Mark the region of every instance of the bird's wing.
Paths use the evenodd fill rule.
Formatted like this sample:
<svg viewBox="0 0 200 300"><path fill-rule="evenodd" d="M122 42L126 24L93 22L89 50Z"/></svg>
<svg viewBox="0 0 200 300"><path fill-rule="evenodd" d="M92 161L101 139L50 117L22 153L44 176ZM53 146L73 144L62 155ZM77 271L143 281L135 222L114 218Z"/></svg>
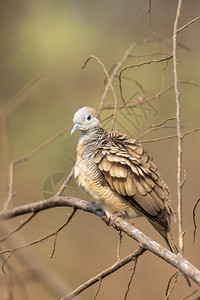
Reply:
<svg viewBox="0 0 200 300"><path fill-rule="evenodd" d="M139 143L135 140L129 138L117 132L110 132L109 138L105 141L97 148L95 156L95 161L99 169L103 174L108 183L112 189L122 196L137 210L159 226L166 228L168 227L168 218L172 212L169 199L169 191L166 185L161 178L151 158Z"/></svg>

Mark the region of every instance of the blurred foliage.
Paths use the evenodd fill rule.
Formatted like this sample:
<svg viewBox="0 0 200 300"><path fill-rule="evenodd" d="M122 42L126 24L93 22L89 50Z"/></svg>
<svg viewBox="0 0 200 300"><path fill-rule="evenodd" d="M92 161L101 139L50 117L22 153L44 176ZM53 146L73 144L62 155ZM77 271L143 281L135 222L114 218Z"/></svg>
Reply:
<svg viewBox="0 0 200 300"><path fill-rule="evenodd" d="M101 68L96 62L90 61L85 69L81 69L85 59L92 54L100 58L108 70L120 60L129 44L134 41L143 39L152 35L147 13L148 1L130 1L114 0L108 1L52 0L34 1L20 0L16 1L2 0L0 6L0 32L1 36L0 51L1 62L0 75L1 159L0 157L2 192L6 190L8 169L10 161L26 155L52 136L72 124L73 114L79 107L87 105L98 107L104 88L105 77ZM47 264L60 275L71 289L105 268L115 261L118 238L117 233L92 216L79 212L59 237L54 258L50 261L49 256L52 249L52 241L32 247L33 252L38 255L38 259ZM13 201L14 205L41 200L44 182L51 176L58 173L67 174L73 164L78 135L70 136L70 130L66 134L40 152L30 160L15 167L14 188L16 195ZM186 256L194 264L199 263L199 240L192 246L192 209L199 196L199 149L200 145L199 132L185 138L183 167L187 170L187 180L184 186L184 227L186 231ZM126 110L118 113L115 128L133 136L139 136L153 124L157 124L169 117L175 116L174 90L172 90L144 107L139 107L132 111L131 119ZM163 299L167 281L174 271L171 267L150 254L145 254L139 261L129 297L136 299L148 299L150 294L153 299ZM200 83L200 22L196 22L178 35L178 41L189 47L189 52L179 46L178 59L178 67L179 79ZM177 158L176 141L172 139L161 142L144 144L152 155L172 193L174 208L176 208L176 164ZM31 241L54 230L65 221L69 210L63 208L42 213L20 232L26 241ZM177 2L173 0L153 0L152 5L152 22L157 35L171 39ZM147 98L162 90L161 64L151 64L125 71L124 75L140 83ZM181 111L183 124L199 122L200 109L199 88L188 84L180 84L181 96ZM98 299L122 299L125 292L130 274L129 266L104 280ZM23 266L13 257L10 262L19 272L26 287L29 299L55 299L36 278L26 280ZM200 6L199 0L184 1L180 21L180 27L197 16ZM137 99L142 92L134 82L123 80L123 93L126 100ZM158 43L153 42L139 46L131 53L136 56L142 56L160 52ZM136 225L152 237L162 243L157 235L144 220L136 220ZM165 71L165 87L173 83L172 61L163 64ZM180 280L171 298L176 299L186 295L190 292ZM169 128L156 131L141 140L175 134L175 130ZM128 254L136 246L134 242L124 237L122 255ZM14 102L25 99L6 121L7 111L2 110L5 105L11 109ZM137 57L129 58L125 65L134 64L145 60L158 59L159 55L153 57ZM84 293L81 299L92 299L98 287L94 286ZM7 280L3 277L0 287L0 294L5 296ZM105 104L114 104L113 94L109 91ZM116 78L114 84L120 103L119 84ZM172 45L163 45L164 51L170 53ZM14 299L20 299L20 288L16 289ZM102 112L102 118L112 114L110 110ZM88 199L79 189L76 195L83 198ZM9 223L14 225L19 224L17 219ZM74 180L70 184L74 189L76 185ZM193 125L183 131L199 126ZM104 126L109 129L109 122Z"/></svg>

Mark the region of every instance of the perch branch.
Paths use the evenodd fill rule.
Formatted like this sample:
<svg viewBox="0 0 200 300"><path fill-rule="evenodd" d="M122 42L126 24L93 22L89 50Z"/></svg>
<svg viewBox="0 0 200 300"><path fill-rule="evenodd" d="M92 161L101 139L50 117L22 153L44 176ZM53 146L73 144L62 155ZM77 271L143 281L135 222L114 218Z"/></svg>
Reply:
<svg viewBox="0 0 200 300"><path fill-rule="evenodd" d="M164 260L173 266L178 269L195 282L200 286L200 271L195 267L191 263L181 256L173 254L173 253L157 243L143 233L132 225L127 222L121 218L117 218L115 222L115 227L122 231L135 240L146 249ZM93 203L88 202L84 200L72 197L59 197L55 196L45 200L28 204L11 209L0 213L0 220L9 219L21 215L29 213L37 212L55 207L71 207L89 212L99 216L101 216L101 212L96 208Z"/></svg>

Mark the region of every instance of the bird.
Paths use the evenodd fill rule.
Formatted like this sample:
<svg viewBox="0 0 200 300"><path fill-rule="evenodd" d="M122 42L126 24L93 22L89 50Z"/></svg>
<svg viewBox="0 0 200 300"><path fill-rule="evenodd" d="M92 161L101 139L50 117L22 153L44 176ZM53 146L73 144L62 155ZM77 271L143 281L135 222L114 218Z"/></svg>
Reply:
<svg viewBox="0 0 200 300"><path fill-rule="evenodd" d="M171 230L171 219L175 219L175 214L172 207L169 188L162 179L154 163L152 158L137 140L117 131L106 131L102 126L100 117L96 110L88 105L79 109L74 115L73 121L74 125L71 131L71 135L78 130L82 132L77 145L77 156L74 171L74 176L77 182L95 203L102 209L103 213L102 217L110 226L115 218L120 216L126 219L130 219L144 216L165 240L169 248L173 253L177 254L178 250L174 242Z"/></svg>

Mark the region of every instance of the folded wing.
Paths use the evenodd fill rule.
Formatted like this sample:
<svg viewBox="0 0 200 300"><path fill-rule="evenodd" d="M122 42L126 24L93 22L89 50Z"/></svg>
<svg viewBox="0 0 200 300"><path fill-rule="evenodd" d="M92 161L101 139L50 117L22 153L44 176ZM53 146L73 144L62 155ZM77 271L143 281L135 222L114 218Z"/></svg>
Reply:
<svg viewBox="0 0 200 300"><path fill-rule="evenodd" d="M163 228L167 229L171 214L173 215L169 198L169 191L166 185L161 178L151 158L143 148L136 140L128 138L124 135L120 134L117 132L110 132L108 139L101 144L96 151L95 157L95 161L100 171L102 172L111 188L119 194L123 196L125 200L129 202L134 208L147 217L150 221Z"/></svg>

